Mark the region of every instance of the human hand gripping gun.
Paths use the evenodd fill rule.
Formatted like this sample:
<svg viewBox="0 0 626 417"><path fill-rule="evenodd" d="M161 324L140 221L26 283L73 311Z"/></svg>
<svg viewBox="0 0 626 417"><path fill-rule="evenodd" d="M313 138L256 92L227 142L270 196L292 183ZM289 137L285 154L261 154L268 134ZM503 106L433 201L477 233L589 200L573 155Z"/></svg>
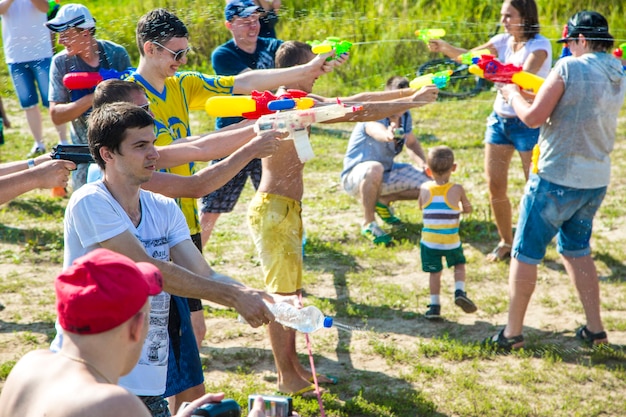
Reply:
<svg viewBox="0 0 626 417"><path fill-rule="evenodd" d="M439 28L433 28L427 29L416 30L414 34L418 36L418 38L427 44L432 39L438 39L446 35L446 30Z"/></svg>
<svg viewBox="0 0 626 417"><path fill-rule="evenodd" d="M270 130L280 131L290 133L286 139L293 139L296 151L301 162L304 163L315 156L309 140L307 128L313 123L317 123L340 118L349 113L362 110L363 106L347 106L339 102L336 104L322 106L304 110L294 110L274 113L260 117L255 125L255 131L260 132Z"/></svg>
<svg viewBox="0 0 626 417"><path fill-rule="evenodd" d="M522 67L511 64L504 64L499 61L492 55L483 55L477 62L469 67L468 71L473 74L496 83L505 83L509 84L513 83L525 90L532 90L536 95L544 81L544 79L532 73L523 71Z"/></svg>
<svg viewBox="0 0 626 417"><path fill-rule="evenodd" d="M277 96L269 91L259 92L253 90L250 96L215 96L208 99L205 105L205 110L210 116L217 117L244 117L250 119L256 119L264 115L273 113L280 110L297 109L305 109L313 107L314 103L313 99L306 97L307 93L301 90L289 89L285 93Z"/></svg>
<svg viewBox="0 0 626 417"><path fill-rule="evenodd" d="M425 86L430 85L434 85L438 87L436 88L442 89L446 87L448 83L453 72L452 70L444 70L438 72L427 74L422 75L414 79L409 83L409 87L416 90L420 89Z"/></svg>
<svg viewBox="0 0 626 417"><path fill-rule="evenodd" d="M50 155L53 160L59 159L71 161L77 165L83 163L93 163L95 162L91 154L87 144L59 144L54 147ZM54 187L51 191L51 195L54 197L65 197L67 193L64 187Z"/></svg>
<svg viewBox="0 0 626 417"><path fill-rule="evenodd" d="M88 144L59 144L54 147L50 155L52 159L61 159L71 161L77 165L83 163L93 163L95 162L90 152Z"/></svg>
<svg viewBox="0 0 626 417"><path fill-rule="evenodd" d="M327 58L327 61L335 59L345 53L349 52L353 44L350 41L342 40L338 37L328 37L322 41L316 40L306 42L312 47L312 52L315 54L321 54L329 52L333 49L335 52L335 56L331 58Z"/></svg>

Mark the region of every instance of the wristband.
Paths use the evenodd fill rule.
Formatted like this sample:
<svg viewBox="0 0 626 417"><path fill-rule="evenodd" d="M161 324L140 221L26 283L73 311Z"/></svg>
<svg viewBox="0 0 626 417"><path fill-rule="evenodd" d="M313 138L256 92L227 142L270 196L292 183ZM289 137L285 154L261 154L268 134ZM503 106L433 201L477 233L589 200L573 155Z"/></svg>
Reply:
<svg viewBox="0 0 626 417"><path fill-rule="evenodd" d="M35 167L36 166L35 163L34 159L28 159L27 162L28 168L30 169Z"/></svg>

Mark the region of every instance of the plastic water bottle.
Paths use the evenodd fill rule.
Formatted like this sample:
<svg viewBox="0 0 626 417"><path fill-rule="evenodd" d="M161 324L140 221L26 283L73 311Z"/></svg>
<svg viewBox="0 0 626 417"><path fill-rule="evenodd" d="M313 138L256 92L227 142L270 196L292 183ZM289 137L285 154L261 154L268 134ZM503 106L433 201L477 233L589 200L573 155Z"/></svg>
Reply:
<svg viewBox="0 0 626 417"><path fill-rule="evenodd" d="M304 333L310 333L322 328L330 328L333 324L333 318L326 316L315 306L309 306L299 309L291 304L284 302L279 302L272 304L268 304L268 307L275 317L277 322L285 326L290 327Z"/></svg>

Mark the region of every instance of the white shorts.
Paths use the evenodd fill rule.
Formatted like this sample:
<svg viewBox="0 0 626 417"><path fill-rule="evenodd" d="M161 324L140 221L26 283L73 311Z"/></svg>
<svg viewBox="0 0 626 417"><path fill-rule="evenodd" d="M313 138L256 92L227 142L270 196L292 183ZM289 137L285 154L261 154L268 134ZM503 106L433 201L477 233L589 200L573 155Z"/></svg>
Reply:
<svg viewBox="0 0 626 417"><path fill-rule="evenodd" d="M406 163L394 163L391 171L387 174L387 178L383 180L382 188L380 195L382 196L409 190L419 189L423 183L432 180L423 171L416 169L413 165ZM353 197L358 198L360 193L360 186L372 164L379 164L375 161L367 161L357 165L346 175L342 178L342 185L345 191Z"/></svg>

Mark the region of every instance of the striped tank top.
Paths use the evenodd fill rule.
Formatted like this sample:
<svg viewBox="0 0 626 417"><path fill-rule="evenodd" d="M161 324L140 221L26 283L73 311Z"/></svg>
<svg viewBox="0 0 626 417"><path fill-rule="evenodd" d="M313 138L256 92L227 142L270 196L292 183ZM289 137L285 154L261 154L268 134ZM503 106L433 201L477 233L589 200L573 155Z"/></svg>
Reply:
<svg viewBox="0 0 626 417"><path fill-rule="evenodd" d="M423 228L421 238L421 243L430 248L443 250L454 249L461 245L459 233L459 227L461 210L457 207L453 207L447 200L447 193L454 184L452 183L447 183L443 185L437 185L434 181L427 187L430 192L430 197L423 207Z"/></svg>

